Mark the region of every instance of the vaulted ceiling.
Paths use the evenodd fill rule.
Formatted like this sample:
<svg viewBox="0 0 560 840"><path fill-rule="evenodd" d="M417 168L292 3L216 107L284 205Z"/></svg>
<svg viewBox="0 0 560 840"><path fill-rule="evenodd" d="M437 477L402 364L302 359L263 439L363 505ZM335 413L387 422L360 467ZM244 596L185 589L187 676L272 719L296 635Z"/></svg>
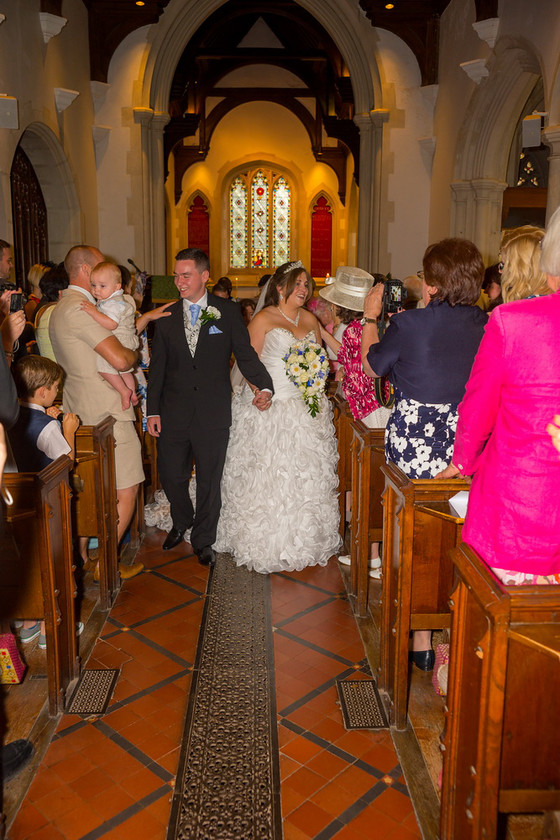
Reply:
<svg viewBox="0 0 560 840"><path fill-rule="evenodd" d="M180 186L183 174L193 162L203 160L208 152L212 135L221 118L232 108L247 101L274 101L290 109L305 126L314 156L333 168L337 176L341 199L345 195L346 162L349 152L353 155L356 181L359 177L359 133L354 121L354 103L352 82L343 58L335 42L315 18L294 0L229 0L208 17L186 46L177 66L170 93L169 109L171 118L165 132L165 158L174 152L176 200L180 198ZM371 26L385 28L400 37L416 56L424 85L437 83L439 48L439 20L451 0L358 0ZM111 57L122 40L138 27L157 22L170 0L144 0L143 5L137 5L137 0L83 0L88 12L91 79L106 82ZM227 87L220 81L235 69L262 64L275 65L291 72L301 82L299 87ZM498 0L475 0L477 20L497 16ZM63 0L41 0L41 10L60 15ZM303 104L302 99L315 101L315 115ZM219 103L207 109L208 97L216 97ZM197 143L183 144L184 138L196 136ZM326 135L332 142L323 142Z"/></svg>

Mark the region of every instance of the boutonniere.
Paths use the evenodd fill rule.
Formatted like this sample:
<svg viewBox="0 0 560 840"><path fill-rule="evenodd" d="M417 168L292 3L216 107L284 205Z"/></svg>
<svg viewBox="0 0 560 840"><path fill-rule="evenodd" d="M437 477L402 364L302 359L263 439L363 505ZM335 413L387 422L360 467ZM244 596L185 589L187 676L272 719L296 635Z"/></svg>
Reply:
<svg viewBox="0 0 560 840"><path fill-rule="evenodd" d="M212 306L209 306L201 310L200 314L200 318L201 324L211 323L220 319L221 317L221 312L217 308Z"/></svg>

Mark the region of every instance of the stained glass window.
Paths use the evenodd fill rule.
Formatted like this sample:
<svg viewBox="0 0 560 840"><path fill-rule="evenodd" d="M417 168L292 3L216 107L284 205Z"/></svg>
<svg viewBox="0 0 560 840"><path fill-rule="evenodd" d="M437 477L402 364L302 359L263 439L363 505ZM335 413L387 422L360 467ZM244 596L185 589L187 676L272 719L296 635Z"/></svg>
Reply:
<svg viewBox="0 0 560 840"><path fill-rule="evenodd" d="M290 259L291 214L291 188L286 178L264 168L244 172L234 178L230 186L230 264L232 269L266 269L276 267Z"/></svg>
<svg viewBox="0 0 560 840"><path fill-rule="evenodd" d="M268 267L269 263L269 244L268 240L269 224L269 184L262 170L258 170L252 180L251 191L252 253L251 265L255 268Z"/></svg>
<svg viewBox="0 0 560 840"><path fill-rule="evenodd" d="M539 148L525 148L521 151L519 160L517 181L516 186L521 187L546 187L548 183L549 156L550 152L549 148L544 145Z"/></svg>
<svg viewBox="0 0 560 840"><path fill-rule="evenodd" d="M277 180L273 189L273 257L272 262L275 267L281 265L290 260L290 220L291 216L290 209L290 188L285 178L281 176Z"/></svg>
<svg viewBox="0 0 560 840"><path fill-rule="evenodd" d="M230 193L230 259L232 268L244 268L247 264L247 189L244 180L241 176L237 176L232 183Z"/></svg>

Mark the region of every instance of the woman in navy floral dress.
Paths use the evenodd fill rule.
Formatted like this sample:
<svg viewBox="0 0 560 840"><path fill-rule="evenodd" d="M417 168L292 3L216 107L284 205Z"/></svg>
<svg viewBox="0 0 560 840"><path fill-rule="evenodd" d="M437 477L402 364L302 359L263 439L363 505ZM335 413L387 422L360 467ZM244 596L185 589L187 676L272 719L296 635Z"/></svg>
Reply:
<svg viewBox="0 0 560 840"><path fill-rule="evenodd" d="M423 288L424 309L412 309L394 315L383 337L379 340L376 321L381 312L383 288L381 284L373 288L366 298L364 316L366 320L362 335L362 359L365 373L373 377L388 376L394 387L396 402L387 426L386 439L386 457L412 478L432 478L448 464L452 454L457 420L457 412L488 317L476 306L484 274L484 265L477 247L468 240L453 238L430 245L423 258L424 277ZM431 670L434 660L429 631L415 631L413 661L424 670Z"/></svg>

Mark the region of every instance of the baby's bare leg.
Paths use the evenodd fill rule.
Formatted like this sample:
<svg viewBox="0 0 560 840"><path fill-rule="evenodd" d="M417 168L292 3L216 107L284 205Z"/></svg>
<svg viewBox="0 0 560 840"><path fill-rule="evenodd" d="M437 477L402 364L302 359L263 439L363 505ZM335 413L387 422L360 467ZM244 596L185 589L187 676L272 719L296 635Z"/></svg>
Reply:
<svg viewBox="0 0 560 840"><path fill-rule="evenodd" d="M131 401L133 405L137 405L139 400L136 392L137 384L133 373L130 371L128 372L124 372L120 374L121 379L123 380L131 392Z"/></svg>
<svg viewBox="0 0 560 840"><path fill-rule="evenodd" d="M131 400L134 405L137 401L135 390L135 382L132 373L121 375L117 373L106 373L104 372L99 374L121 395L121 405L123 410L130 408ZM125 380L126 375L132 378L133 386L134 390L129 386Z"/></svg>

